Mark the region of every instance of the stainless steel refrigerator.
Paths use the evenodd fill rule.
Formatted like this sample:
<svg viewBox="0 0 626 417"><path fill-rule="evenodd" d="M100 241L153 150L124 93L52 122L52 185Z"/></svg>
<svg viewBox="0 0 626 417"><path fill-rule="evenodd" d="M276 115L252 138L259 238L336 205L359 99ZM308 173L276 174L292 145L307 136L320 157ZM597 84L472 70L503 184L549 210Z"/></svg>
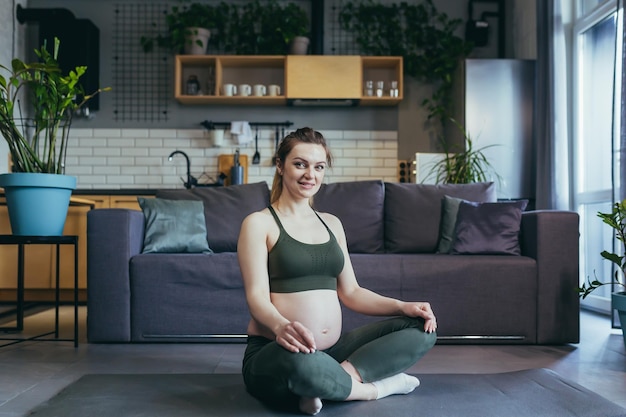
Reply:
<svg viewBox="0 0 626 417"><path fill-rule="evenodd" d="M529 199L529 208L534 207L535 189L534 183L535 163L534 153L535 133L534 109L535 105L535 60L489 59L469 59L463 61L455 78L453 93L453 117L464 126L471 138L475 149L490 146L484 153L501 178L500 183L494 178L498 186L498 199ZM450 125L446 127L446 137L456 144L463 143L462 133L455 126Z"/></svg>

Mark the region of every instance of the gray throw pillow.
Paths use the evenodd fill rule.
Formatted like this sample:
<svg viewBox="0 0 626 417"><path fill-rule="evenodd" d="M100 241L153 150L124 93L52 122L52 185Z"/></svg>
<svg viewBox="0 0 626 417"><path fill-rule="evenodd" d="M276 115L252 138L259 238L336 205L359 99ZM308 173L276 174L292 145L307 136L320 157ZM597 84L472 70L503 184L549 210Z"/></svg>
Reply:
<svg viewBox="0 0 626 417"><path fill-rule="evenodd" d="M468 201L463 199L449 196L446 195L442 200L442 213L440 229L440 237L437 252L440 253L450 253L455 236L455 228L459 206L462 201Z"/></svg>
<svg viewBox="0 0 626 417"><path fill-rule="evenodd" d="M190 200L201 201L204 205L204 213L209 245L215 253L230 252L237 252L237 242L242 222L246 216L253 212L265 209L269 204L270 192L266 181L257 183L245 184L220 187L197 187L187 190L176 189L168 190L163 189L157 191L156 197L175 200Z"/></svg>
<svg viewBox="0 0 626 417"><path fill-rule="evenodd" d="M145 228L144 243L142 253L211 253L207 240L207 234L202 201L182 200L171 200L156 198L146 198L138 197L138 201L145 218Z"/></svg>
<svg viewBox="0 0 626 417"><path fill-rule="evenodd" d="M522 213L528 204L528 200L516 200L518 201L487 203L477 203L461 201L458 209L454 241L452 247L452 254L481 254L522 255L519 243L519 236Z"/></svg>

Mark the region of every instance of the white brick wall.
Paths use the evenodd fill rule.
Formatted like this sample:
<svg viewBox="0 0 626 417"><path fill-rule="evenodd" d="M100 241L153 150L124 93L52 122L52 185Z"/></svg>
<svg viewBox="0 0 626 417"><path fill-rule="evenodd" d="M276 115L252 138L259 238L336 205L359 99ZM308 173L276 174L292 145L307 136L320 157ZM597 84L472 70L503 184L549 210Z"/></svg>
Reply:
<svg viewBox="0 0 626 417"><path fill-rule="evenodd" d="M187 129L81 129L75 128L71 130L66 165L66 174L77 176L79 189L118 189L145 188L149 189L182 187L182 180L186 175L186 163L183 155L177 155L169 162L168 155L175 150L182 150L189 156L191 163L191 174L201 182L214 182L217 175L217 163L219 154L233 154L237 147L226 131L223 147L212 147L207 130ZM334 158L333 166L326 174L326 183L359 180L380 179L390 182L397 182L397 131L362 131L322 130ZM274 151L274 129L259 129L259 151L262 159L259 165L251 165L254 148L254 143L240 148L241 154L248 154L248 184L263 181L271 184L275 168L270 162Z"/></svg>

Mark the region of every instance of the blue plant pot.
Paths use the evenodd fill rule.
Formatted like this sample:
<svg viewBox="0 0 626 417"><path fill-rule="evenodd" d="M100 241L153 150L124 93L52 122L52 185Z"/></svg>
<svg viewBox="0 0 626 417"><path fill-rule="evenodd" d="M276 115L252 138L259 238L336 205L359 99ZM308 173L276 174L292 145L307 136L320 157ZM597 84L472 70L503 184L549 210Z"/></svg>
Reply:
<svg viewBox="0 0 626 417"><path fill-rule="evenodd" d="M612 307L617 310L620 320L625 347L626 347L626 292L616 292L612 294Z"/></svg>
<svg viewBox="0 0 626 417"><path fill-rule="evenodd" d="M8 174L0 174L0 187L4 187L11 228L13 235L28 236L62 236L72 190L76 188L76 178L72 176L53 174L31 173L12 173Z"/></svg>

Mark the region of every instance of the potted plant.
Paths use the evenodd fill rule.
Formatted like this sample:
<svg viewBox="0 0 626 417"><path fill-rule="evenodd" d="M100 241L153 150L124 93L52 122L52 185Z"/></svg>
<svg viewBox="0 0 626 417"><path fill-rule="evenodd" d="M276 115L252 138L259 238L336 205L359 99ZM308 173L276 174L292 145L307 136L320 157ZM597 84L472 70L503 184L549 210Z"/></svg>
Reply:
<svg viewBox="0 0 626 417"><path fill-rule="evenodd" d="M474 143L472 138L462 125L452 118L449 118L450 122L454 124L460 131L463 135L464 141L463 145L457 147L449 145L446 141L442 140L442 144L444 152L444 157L433 164L428 171L426 178L434 178L436 183L462 184L489 181L494 177L500 181L500 177L488 160L484 153L485 150L498 145L490 145L479 148L474 148Z"/></svg>
<svg viewBox="0 0 626 417"><path fill-rule="evenodd" d="M601 281L595 276L593 280L589 278L578 289L579 295L583 299L600 287L607 285L611 285L614 289L621 287L622 291L614 291L611 296L612 300L612 307L618 311L625 345L626 347L626 290L626 284L624 281L626 270L626 256L624 256L626 240L626 199L619 202L614 202L611 213L606 213L598 212L598 216L606 224L612 228L616 238L620 243L620 253L610 252L604 249L601 253L601 256L612 263L615 268L615 272L612 280Z"/></svg>
<svg viewBox="0 0 626 417"><path fill-rule="evenodd" d="M61 235L72 190L76 185L76 177L64 175L68 136L73 113L99 92L108 89L101 89L90 95L85 95L79 81L88 68L80 65L65 75L61 73L57 58L60 44L59 40L55 39L52 55L45 46L35 52L41 61L28 64L17 58L13 59L10 68L0 64L0 132L8 144L13 173L0 175L0 187L4 187L12 232L17 235ZM26 206L20 206L19 197L27 198ZM54 216L55 220L45 218L47 214ZM56 200L56 193L60 193L60 199ZM42 190L37 189L39 185L44 186Z"/></svg>
<svg viewBox="0 0 626 417"><path fill-rule="evenodd" d="M224 3L215 6L199 3L191 3L172 6L171 11L164 16L168 29L166 34L159 34L155 36L141 36L141 43L145 52L153 51L155 45L172 51L176 53L195 54L205 54L212 35L211 30L221 25L229 6Z"/></svg>
<svg viewBox="0 0 626 417"><path fill-rule="evenodd" d="M309 38L309 20L305 11L300 7L293 3L288 3L283 9L281 15L280 24L277 28L282 35L285 46L289 48L289 53L297 55L306 55L310 41Z"/></svg>

